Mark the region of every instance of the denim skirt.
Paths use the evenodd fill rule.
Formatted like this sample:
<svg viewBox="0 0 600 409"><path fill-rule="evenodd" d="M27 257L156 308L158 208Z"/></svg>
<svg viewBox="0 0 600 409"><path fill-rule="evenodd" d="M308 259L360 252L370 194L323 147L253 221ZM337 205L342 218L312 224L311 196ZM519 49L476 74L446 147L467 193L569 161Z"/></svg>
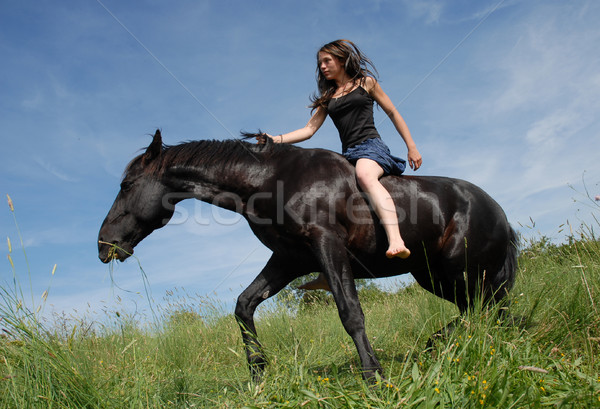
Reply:
<svg viewBox="0 0 600 409"><path fill-rule="evenodd" d="M406 167L406 162L405 160L392 155L387 145L379 137L375 137L366 140L354 146L348 148L342 155L351 163L355 165L358 159L365 158L370 159L378 163L382 168L385 175L401 175L404 171Z"/></svg>

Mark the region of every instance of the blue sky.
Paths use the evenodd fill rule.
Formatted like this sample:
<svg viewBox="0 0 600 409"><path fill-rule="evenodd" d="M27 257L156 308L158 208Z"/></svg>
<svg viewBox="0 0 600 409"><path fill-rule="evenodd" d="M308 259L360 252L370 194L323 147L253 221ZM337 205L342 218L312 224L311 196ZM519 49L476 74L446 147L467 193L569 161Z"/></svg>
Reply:
<svg viewBox="0 0 600 409"><path fill-rule="evenodd" d="M503 206L511 223L528 238L542 233L560 242L566 236L559 226L568 220L576 228L582 221L591 224L595 204L585 197L583 179L591 195L600 194L600 53L596 50L600 40L600 3L594 0L569 2L548 0L416 1L231 1L127 2L115 1L2 1L0 5L0 124L2 143L0 154L1 193L12 197L31 269L35 303L50 283L52 267L57 264L45 310L90 315L106 309L144 307L144 285L135 259L114 267L114 286L107 267L97 260L97 231L115 197L125 164L150 142L149 134L159 127L167 144L193 139L226 139L238 136L240 130L263 130L275 134L302 127L309 118L308 98L315 90L315 53L321 45L338 38L352 39L376 63L382 86L406 120L425 160L420 175L442 175L466 179L482 187ZM229 305L260 270L271 253L256 240L243 220L200 203L184 202L172 224L152 234L135 249L158 303L170 289L183 288L190 294L215 298ZM29 293L26 263L21 250L12 215L7 206L0 213L0 232L13 242L12 257L25 289ZM317 135L300 146L340 150L339 139L329 119ZM406 156L405 146L381 111L375 111L380 133L395 154ZM11 265L6 260L0 274L2 284L12 282ZM2 240L1 251L8 255L7 240Z"/></svg>

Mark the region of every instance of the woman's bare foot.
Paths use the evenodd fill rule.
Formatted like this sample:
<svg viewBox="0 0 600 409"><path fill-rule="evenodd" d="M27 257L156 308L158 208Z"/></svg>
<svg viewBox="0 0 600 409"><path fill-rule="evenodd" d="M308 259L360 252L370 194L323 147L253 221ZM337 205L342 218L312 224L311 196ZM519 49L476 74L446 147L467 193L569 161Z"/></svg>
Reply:
<svg viewBox="0 0 600 409"><path fill-rule="evenodd" d="M409 257L411 253L409 249L405 246L403 245L399 245L401 246L390 247L386 252L386 256L391 259L391 258L398 257L402 259L405 259Z"/></svg>
<svg viewBox="0 0 600 409"><path fill-rule="evenodd" d="M310 290L316 290L321 289L327 291L331 291L331 290L325 277L321 272L318 277L316 279L302 285L298 287L299 289Z"/></svg>

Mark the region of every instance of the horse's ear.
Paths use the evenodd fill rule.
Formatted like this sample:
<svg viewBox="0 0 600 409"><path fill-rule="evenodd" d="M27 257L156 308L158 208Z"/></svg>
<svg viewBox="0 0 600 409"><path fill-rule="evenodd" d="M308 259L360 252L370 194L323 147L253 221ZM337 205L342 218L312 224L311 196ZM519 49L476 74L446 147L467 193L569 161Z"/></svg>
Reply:
<svg viewBox="0 0 600 409"><path fill-rule="evenodd" d="M160 130L156 130L154 135L153 140L147 149L143 156L144 163L148 163L160 155L162 151L163 147L161 134Z"/></svg>

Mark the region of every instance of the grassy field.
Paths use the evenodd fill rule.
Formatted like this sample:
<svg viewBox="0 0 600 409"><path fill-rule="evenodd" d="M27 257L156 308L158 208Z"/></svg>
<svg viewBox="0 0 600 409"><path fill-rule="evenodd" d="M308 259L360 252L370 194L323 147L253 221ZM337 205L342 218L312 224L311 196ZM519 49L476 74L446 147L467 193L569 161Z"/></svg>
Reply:
<svg viewBox="0 0 600 409"><path fill-rule="evenodd" d="M536 408L540 407L581 408L600 407L600 244L585 226L567 244L556 246L544 238L525 244L520 257L518 278L510 297L510 317L499 320L495 311L477 312L461 318L458 329L429 349L425 348L429 336L458 315L456 308L412 285L391 295L371 288L361 292L368 332L386 375L373 386L364 384L354 344L343 329L329 295L320 295L315 303L305 303L291 290L258 312L257 329L270 362L262 384L251 383L238 327L232 315L210 301L176 294L170 307L159 313L154 324L143 324L124 313L108 312L102 320L42 324L37 314L23 309L20 288L0 288L0 326L6 329L0 340L0 408L398 408Z"/></svg>

